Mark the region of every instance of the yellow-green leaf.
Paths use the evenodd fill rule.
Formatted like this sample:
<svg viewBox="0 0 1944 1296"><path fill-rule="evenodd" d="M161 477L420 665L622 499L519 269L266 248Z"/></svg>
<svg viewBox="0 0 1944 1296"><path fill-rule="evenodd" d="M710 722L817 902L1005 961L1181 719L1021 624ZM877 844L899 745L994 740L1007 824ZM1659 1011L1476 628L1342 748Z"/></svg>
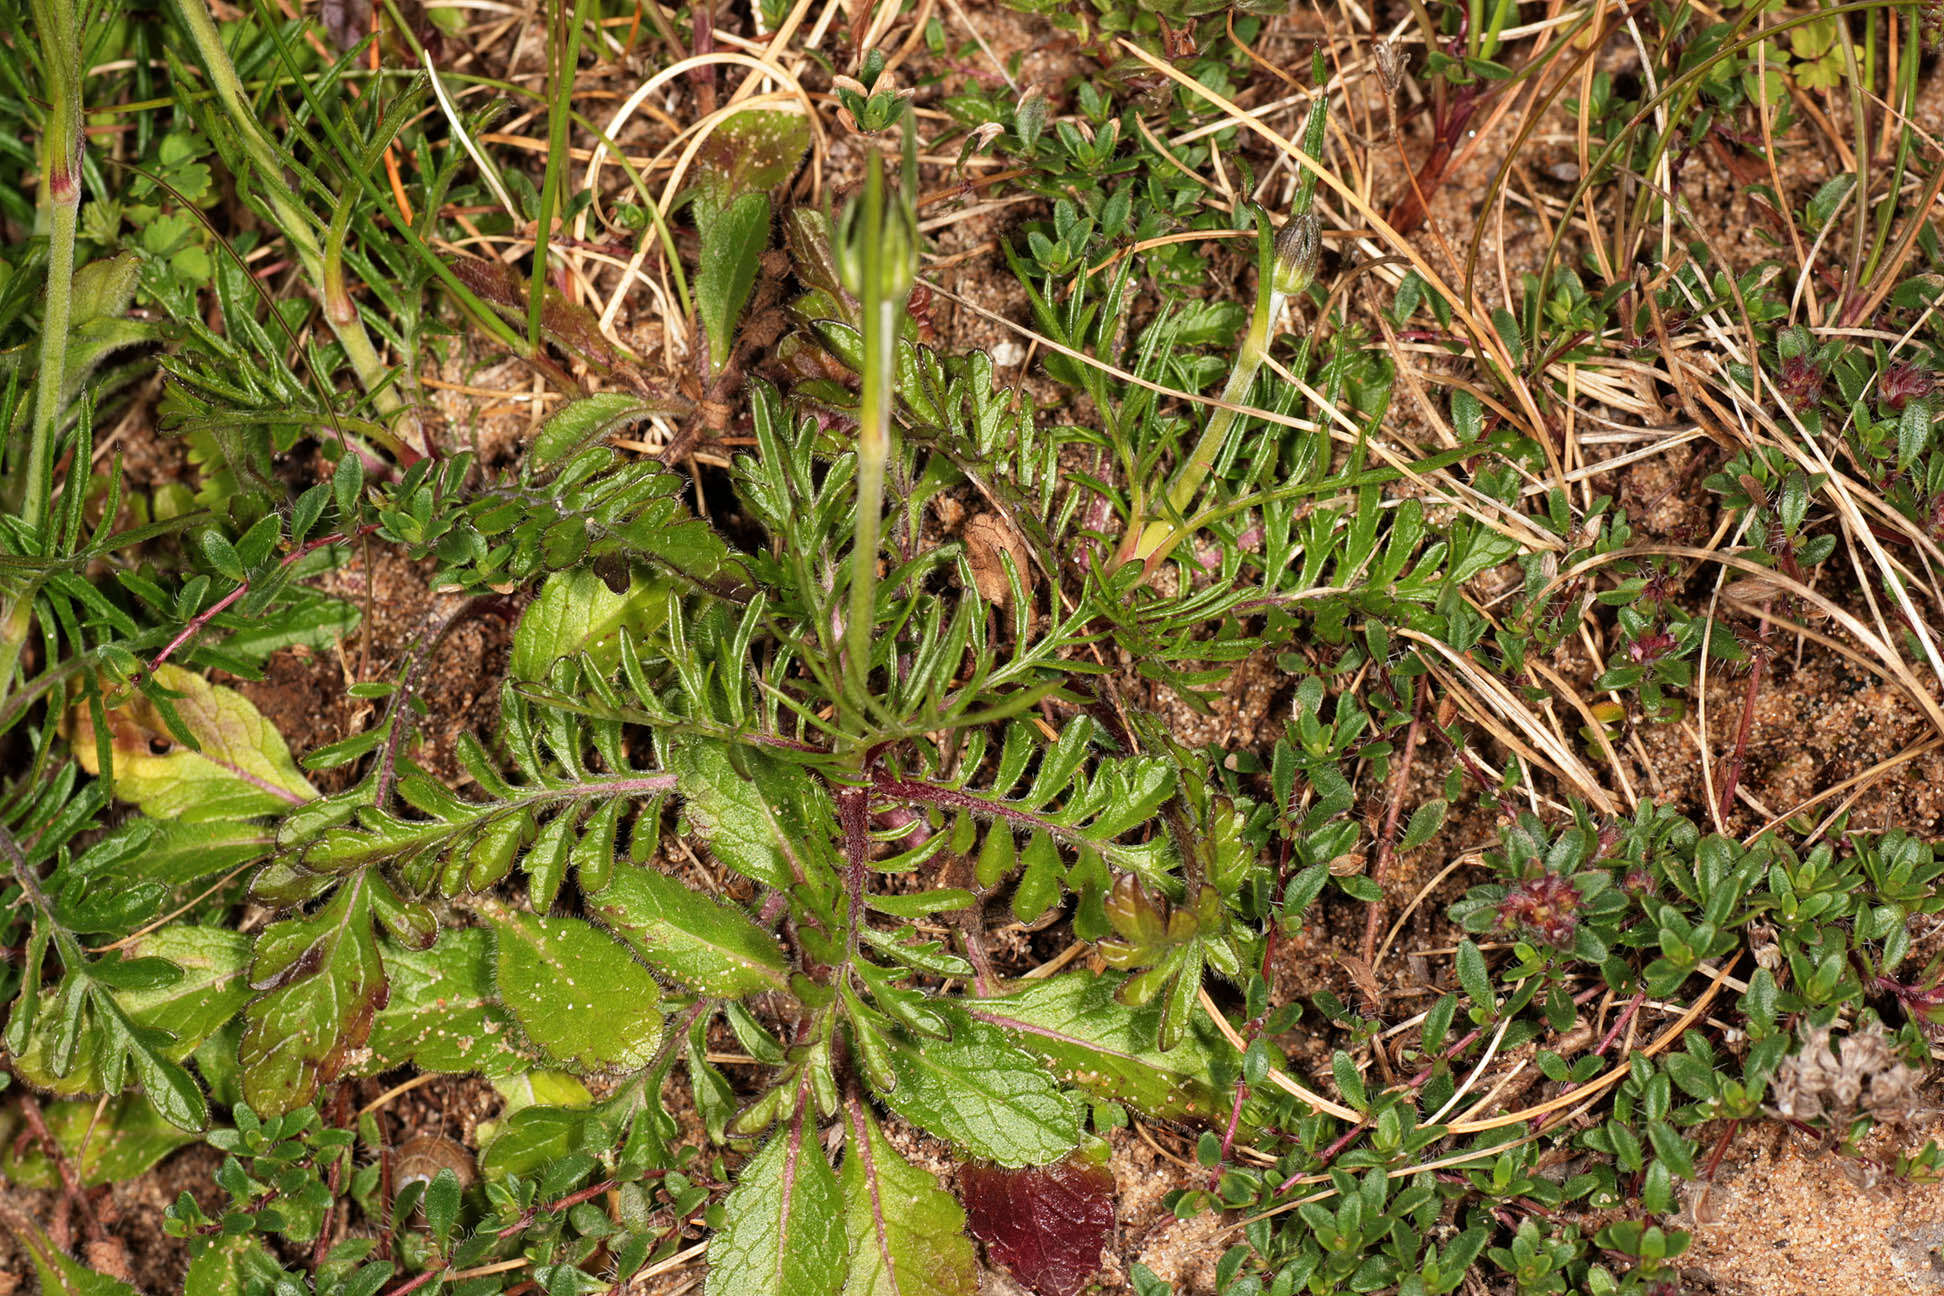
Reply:
<svg viewBox="0 0 1944 1296"><path fill-rule="evenodd" d="M283 737L243 695L173 666L163 665L155 671L155 681L177 696L169 701L195 748L182 744L155 701L144 694L107 713L109 745L117 795L157 818L204 822L278 813L318 797L317 791L297 769ZM91 774L102 773L92 722L85 707L73 712L71 745L80 764Z"/></svg>

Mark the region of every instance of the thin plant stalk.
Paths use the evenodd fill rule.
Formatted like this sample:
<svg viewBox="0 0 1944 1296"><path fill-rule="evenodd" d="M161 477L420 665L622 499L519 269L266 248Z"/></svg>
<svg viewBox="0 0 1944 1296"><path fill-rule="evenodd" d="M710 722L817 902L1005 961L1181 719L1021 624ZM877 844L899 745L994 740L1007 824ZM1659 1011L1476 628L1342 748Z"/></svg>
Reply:
<svg viewBox="0 0 1944 1296"><path fill-rule="evenodd" d="M863 363L857 457L856 511L849 602L846 624L846 678L853 700L865 698L874 623L876 568L881 531L883 491L890 446L890 428L896 360L896 344L902 300L887 290L885 197L881 159L874 152L869 159L862 211L862 244L856 245L862 315Z"/></svg>
<svg viewBox="0 0 1944 1296"><path fill-rule="evenodd" d="M567 165L572 93L585 13L579 0L555 0L551 7L551 45L554 55L548 119L549 146L534 237L533 270L529 288L527 338L528 348L539 349L548 275L548 256L553 222L559 203L564 171Z"/></svg>
<svg viewBox="0 0 1944 1296"><path fill-rule="evenodd" d="M257 190L268 204L320 301L330 303L326 260L313 218L282 187L283 162L245 98L240 80L204 0L177 0L176 7L200 57L203 71L250 158L263 176ZM356 311L325 309L324 314L349 363L380 415L390 420L404 412L404 402L387 381L389 371L376 350Z"/></svg>
<svg viewBox="0 0 1944 1296"><path fill-rule="evenodd" d="M1264 224L1261 232L1264 245L1255 308L1220 399L1187 461L1181 465L1165 496L1167 516L1146 522L1137 514L1124 541L1119 561L1144 561L1169 542L1179 527L1173 519L1185 516L1231 436L1240 412L1268 353L1273 328L1291 297L1305 291L1314 273L1320 228L1313 214L1301 210L1272 241Z"/></svg>
<svg viewBox="0 0 1944 1296"><path fill-rule="evenodd" d="M52 465L63 403L71 315L76 240L82 181L81 55L78 24L71 0L35 0L33 11L41 43L49 107L42 143L40 207L49 242L46 289L21 516L27 530L38 533L47 519L52 487Z"/></svg>

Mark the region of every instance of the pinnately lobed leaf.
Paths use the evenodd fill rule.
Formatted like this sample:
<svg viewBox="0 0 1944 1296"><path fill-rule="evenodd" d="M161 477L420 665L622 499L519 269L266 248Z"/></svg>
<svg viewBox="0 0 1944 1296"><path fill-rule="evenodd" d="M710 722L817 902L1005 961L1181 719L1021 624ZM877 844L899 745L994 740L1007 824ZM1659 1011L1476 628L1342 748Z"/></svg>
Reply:
<svg viewBox="0 0 1944 1296"><path fill-rule="evenodd" d="M963 1230L966 1214L930 1173L905 1161L885 1138L874 1117L863 1104L853 1102L848 1111L848 1142L841 1178L844 1229L849 1243L849 1266L843 1289L844 1296L975 1296L979 1289L976 1255Z"/></svg>
<svg viewBox="0 0 1944 1296"><path fill-rule="evenodd" d="M845 1271L842 1204L836 1179L813 1127L809 1126L801 1113L744 1167L737 1187L724 1202L725 1223L709 1241L707 1296L835 1296Z"/></svg>
<svg viewBox="0 0 1944 1296"><path fill-rule="evenodd" d="M1071 1158L1051 1165L1018 1169L976 1165L963 1166L959 1178L971 1234L985 1244L989 1260L1006 1268L1023 1285L1038 1296L1075 1296L1098 1268L1100 1253L1115 1228L1114 1176L1106 1166Z"/></svg>
<svg viewBox="0 0 1944 1296"><path fill-rule="evenodd" d="M650 1062L659 1040L663 1018L657 1006L661 989L651 974L611 937L583 919L544 917L497 908L491 911L497 931L497 984L500 998L530 1039L554 1060L572 1069L638 1068Z"/></svg>

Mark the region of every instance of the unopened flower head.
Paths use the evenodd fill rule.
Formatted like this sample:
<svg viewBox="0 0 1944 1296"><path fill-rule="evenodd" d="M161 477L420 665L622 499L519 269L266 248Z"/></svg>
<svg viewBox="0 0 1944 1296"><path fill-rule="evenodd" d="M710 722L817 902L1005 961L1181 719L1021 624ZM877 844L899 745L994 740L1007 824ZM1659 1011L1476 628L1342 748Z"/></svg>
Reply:
<svg viewBox="0 0 1944 1296"><path fill-rule="evenodd" d="M1294 296L1304 291L1314 279L1320 251L1321 227L1319 218L1312 212L1305 211L1292 215L1277 234L1274 247L1273 288L1283 296Z"/></svg>
<svg viewBox="0 0 1944 1296"><path fill-rule="evenodd" d="M865 295L866 277L875 262L883 300L902 303L912 290L919 258L919 244L914 215L907 201L887 191L884 196L883 228L880 241L872 243L865 214L868 197L862 193L851 199L837 220L832 243L841 282L848 292L861 300Z"/></svg>

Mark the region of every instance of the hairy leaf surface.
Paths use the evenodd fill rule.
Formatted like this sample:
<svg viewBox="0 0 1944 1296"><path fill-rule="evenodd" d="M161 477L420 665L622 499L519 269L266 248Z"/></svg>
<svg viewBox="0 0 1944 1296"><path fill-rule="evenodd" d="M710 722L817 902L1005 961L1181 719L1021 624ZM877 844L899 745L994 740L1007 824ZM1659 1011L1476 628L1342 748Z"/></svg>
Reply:
<svg viewBox="0 0 1944 1296"><path fill-rule="evenodd" d="M1064 1078L1100 1098L1122 1102L1152 1116L1166 1119L1216 1121L1227 1118L1230 1100L1214 1088L1210 1078L1218 1069L1239 1068L1239 1056L1211 1024L1196 1016L1179 1046L1163 1051L1157 1045L1160 1004L1129 1009L1114 998L1120 977L1073 972L1038 981L1010 997L968 1001L967 1008L975 1019L1004 1031L1007 1037L1057 1068Z"/></svg>
<svg viewBox="0 0 1944 1296"><path fill-rule="evenodd" d="M880 1096L896 1113L977 1157L1011 1166L1046 1163L1071 1152L1079 1140L1075 1108L1040 1061L1010 1042L999 1028L945 1009L953 1030L949 1039L917 1039L895 1028L880 1034L881 1050L897 1083Z"/></svg>
<svg viewBox="0 0 1944 1296"><path fill-rule="evenodd" d="M832 1296L844 1278L844 1236L838 1184L814 1129L799 1116L743 1168L737 1189L724 1202L725 1224L710 1240L707 1296Z"/></svg>
<svg viewBox="0 0 1944 1296"><path fill-rule="evenodd" d="M245 1011L246 1026L239 1047L244 1097L261 1114L280 1114L308 1102L320 1082L336 1078L350 1050L364 1044L388 992L372 924L374 878L362 874L339 889L317 913L272 924L259 936L249 971L250 987L262 993Z"/></svg>
<svg viewBox="0 0 1944 1296"><path fill-rule="evenodd" d="M876 1120L863 1105L853 1104L849 1110L848 1143L841 1176L844 1227L849 1241L849 1265L843 1296L975 1296L979 1288L975 1253L963 1230L966 1214L930 1173L906 1162L885 1138Z"/></svg>
<svg viewBox="0 0 1944 1296"><path fill-rule="evenodd" d="M359 1068L369 1074L412 1062L423 1070L450 1073L478 1072L492 1078L523 1072L536 1064L537 1058L527 1049L510 1011L498 1002L494 984L494 962L489 933L482 929L446 930L430 949L419 951L389 943L382 950L390 988L388 1001L376 1016L368 1043L370 1060Z"/></svg>
<svg viewBox="0 0 1944 1296"><path fill-rule="evenodd" d="M498 945L496 978L500 997L530 1039L553 1059L574 1069L636 1068L651 1060L661 1033L660 986L613 938L585 921L500 910L495 913Z"/></svg>
<svg viewBox="0 0 1944 1296"><path fill-rule="evenodd" d="M656 969L697 990L713 996L732 997L787 988L789 965L778 941L739 910L707 897L650 867L621 866L607 887L588 897L588 907Z"/></svg>
<svg viewBox="0 0 1944 1296"><path fill-rule="evenodd" d="M797 858L811 829L804 805L814 795L808 774L800 768L747 751L739 754L750 778L737 770L724 743L692 738L672 749L668 764L676 776L689 818L719 861L761 884L785 891L805 870Z"/></svg>

